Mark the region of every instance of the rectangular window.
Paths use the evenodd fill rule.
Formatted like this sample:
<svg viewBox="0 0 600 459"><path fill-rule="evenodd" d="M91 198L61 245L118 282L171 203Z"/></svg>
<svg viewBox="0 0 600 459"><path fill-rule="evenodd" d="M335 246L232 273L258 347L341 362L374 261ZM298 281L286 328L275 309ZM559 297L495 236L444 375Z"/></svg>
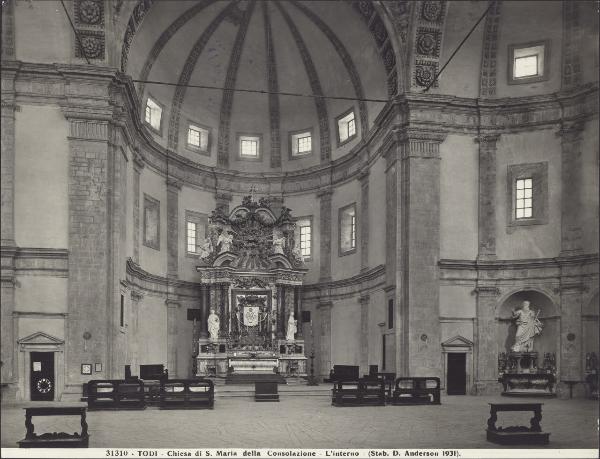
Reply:
<svg viewBox="0 0 600 459"><path fill-rule="evenodd" d="M338 140L339 144L342 144L352 139L356 136L356 123L354 111L355 110L351 109L349 111L337 118Z"/></svg>
<svg viewBox="0 0 600 459"><path fill-rule="evenodd" d="M124 300L125 298L123 294L121 294L120 297L120 326L123 327L124 325Z"/></svg>
<svg viewBox="0 0 600 459"><path fill-rule="evenodd" d="M187 147L193 150L207 152L209 147L209 129L192 124L188 126Z"/></svg>
<svg viewBox="0 0 600 459"><path fill-rule="evenodd" d="M240 136L240 156L244 158L259 159L260 138L258 137Z"/></svg>
<svg viewBox="0 0 600 459"><path fill-rule="evenodd" d="M206 235L206 229L208 222L208 218L206 214L186 210L185 218L186 224L185 247L186 253L193 255L203 255L202 246L204 244Z"/></svg>
<svg viewBox="0 0 600 459"><path fill-rule="evenodd" d="M515 219L530 218L533 216L533 188L532 184L533 182L532 178L527 178L523 179L517 179L516 184L516 196Z"/></svg>
<svg viewBox="0 0 600 459"><path fill-rule="evenodd" d="M148 97L146 101L145 112L145 116L144 120L150 127L156 131L161 131L161 124L162 108L156 101L149 97Z"/></svg>
<svg viewBox="0 0 600 459"><path fill-rule="evenodd" d="M293 159L297 157L306 156L312 154L312 130L303 130L299 131L290 133L290 140L289 144L290 148L290 159Z"/></svg>
<svg viewBox="0 0 600 459"><path fill-rule="evenodd" d="M312 217L301 217L296 220L296 242L303 260L307 260L311 258L312 254Z"/></svg>
<svg viewBox="0 0 600 459"><path fill-rule="evenodd" d="M340 256L352 253L356 250L356 206L354 203L339 210L339 248Z"/></svg>
<svg viewBox="0 0 600 459"><path fill-rule="evenodd" d="M394 314L393 299L388 299L388 328L390 329L394 327Z"/></svg>
<svg viewBox="0 0 600 459"><path fill-rule="evenodd" d="M548 57L549 41L544 41L540 42L519 45L509 45L509 84L527 83L545 80L548 78Z"/></svg>

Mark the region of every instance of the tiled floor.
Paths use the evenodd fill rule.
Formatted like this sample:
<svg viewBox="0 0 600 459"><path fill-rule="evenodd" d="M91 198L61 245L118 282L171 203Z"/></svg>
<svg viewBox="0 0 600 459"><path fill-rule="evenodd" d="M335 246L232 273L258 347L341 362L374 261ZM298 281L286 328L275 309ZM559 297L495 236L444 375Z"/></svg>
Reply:
<svg viewBox="0 0 600 459"><path fill-rule="evenodd" d="M451 396L443 397L441 406L332 407L327 396L302 397L282 394L280 403L255 403L252 398L240 397L217 398L214 410L178 410L162 411L153 407L142 411L96 411L88 413L90 447L169 448L227 447L332 448L485 448L496 447L485 440L485 427L489 412L488 402L544 402L542 429L551 433L549 448L598 448L598 402L584 399L563 400L555 399L508 399L501 397ZM16 442L25 436L23 405L5 406L1 410L1 447L17 447ZM528 425L531 413L501 413L497 425ZM54 425L51 431L75 432L80 429L76 418ZM50 420L35 417L36 432L42 433Z"/></svg>

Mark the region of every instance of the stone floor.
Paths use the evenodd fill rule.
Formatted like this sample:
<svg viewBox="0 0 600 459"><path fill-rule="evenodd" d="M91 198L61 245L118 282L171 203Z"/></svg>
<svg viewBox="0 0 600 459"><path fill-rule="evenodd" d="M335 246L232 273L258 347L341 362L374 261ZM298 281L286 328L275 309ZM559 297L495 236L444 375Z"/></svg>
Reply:
<svg viewBox="0 0 600 459"><path fill-rule="evenodd" d="M280 403L257 403L248 397L218 397L213 410L178 410L162 411L156 408L148 408L142 411L96 411L88 413L90 447L165 448L233 447L316 448L485 448L498 447L485 440L485 427L489 412L488 402L544 402L542 429L551 433L549 448L598 448L598 402L584 399L563 400L555 399L508 399L503 397L445 396L439 406L331 407L330 398L324 395L307 397L282 394ZM30 404L3 405L1 412L1 447L17 447L16 442L25 436L23 407ZM497 425L528 424L531 415L527 413L500 413ZM64 418L49 431L75 432L79 430L78 420ZM37 433L42 433L52 420L47 418L33 418Z"/></svg>

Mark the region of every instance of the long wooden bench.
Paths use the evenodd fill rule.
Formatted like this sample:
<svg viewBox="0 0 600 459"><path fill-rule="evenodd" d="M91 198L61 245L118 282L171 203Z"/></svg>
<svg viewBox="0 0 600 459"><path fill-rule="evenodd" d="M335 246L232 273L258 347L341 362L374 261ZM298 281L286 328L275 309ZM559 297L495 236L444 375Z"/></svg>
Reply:
<svg viewBox="0 0 600 459"><path fill-rule="evenodd" d="M162 382L160 389L160 409L181 409L214 408L214 383L209 379L191 380L193 379L171 379Z"/></svg>
<svg viewBox="0 0 600 459"><path fill-rule="evenodd" d="M382 378L376 379L363 378L356 380L336 381L332 389L332 406L362 406L385 405L385 383Z"/></svg>
<svg viewBox="0 0 600 459"><path fill-rule="evenodd" d="M436 377L398 377L396 381L392 399L393 405L423 405L421 404L437 405L441 404L440 397L440 379Z"/></svg>
<svg viewBox="0 0 600 459"><path fill-rule="evenodd" d="M101 410L144 409L146 406L143 381L139 380L93 380L88 382L88 392L87 401L89 410Z"/></svg>

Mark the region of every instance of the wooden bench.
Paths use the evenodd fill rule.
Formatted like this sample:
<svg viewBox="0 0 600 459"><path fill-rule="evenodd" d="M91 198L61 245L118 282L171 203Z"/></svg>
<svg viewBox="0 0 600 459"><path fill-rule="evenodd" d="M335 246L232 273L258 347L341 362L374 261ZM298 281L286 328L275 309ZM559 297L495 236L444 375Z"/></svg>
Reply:
<svg viewBox="0 0 600 459"><path fill-rule="evenodd" d="M89 410L97 410L104 409L108 410L137 409L145 409L146 405L143 380L93 380L88 382L88 394L87 401Z"/></svg>
<svg viewBox="0 0 600 459"><path fill-rule="evenodd" d="M18 442L20 448L87 448L89 444L88 426L86 420L86 407L64 406L60 407L37 407L25 408L25 417L26 435L24 439ZM56 433L46 433L39 435L34 432L34 425L32 422L32 416L65 416L69 415L80 415L81 433L68 434L64 432Z"/></svg>
<svg viewBox="0 0 600 459"><path fill-rule="evenodd" d="M361 378L357 380L336 381L332 389L332 406L362 406L385 405L385 381L381 378L376 379L368 378Z"/></svg>
<svg viewBox="0 0 600 459"><path fill-rule="evenodd" d="M334 365L333 369L330 373L329 378L324 379L324 382L329 383L334 383L337 381L353 381L359 379L359 366L345 365Z"/></svg>
<svg viewBox="0 0 600 459"><path fill-rule="evenodd" d="M490 407L490 416L487 422L487 441L505 445L536 444L549 444L549 433L543 433L540 424L542 417L542 403L489 403ZM496 427L497 415L499 411L531 411L535 414L530 420L530 427L522 426Z"/></svg>
<svg viewBox="0 0 600 459"><path fill-rule="evenodd" d="M441 404L440 399L440 379L436 377L398 377L396 381L392 399L393 405L421 405L425 404L432 405L437 405Z"/></svg>
<svg viewBox="0 0 600 459"><path fill-rule="evenodd" d="M160 389L160 409L190 409L205 408L214 409L214 383L209 379L191 380L193 379L170 379L162 383Z"/></svg>

